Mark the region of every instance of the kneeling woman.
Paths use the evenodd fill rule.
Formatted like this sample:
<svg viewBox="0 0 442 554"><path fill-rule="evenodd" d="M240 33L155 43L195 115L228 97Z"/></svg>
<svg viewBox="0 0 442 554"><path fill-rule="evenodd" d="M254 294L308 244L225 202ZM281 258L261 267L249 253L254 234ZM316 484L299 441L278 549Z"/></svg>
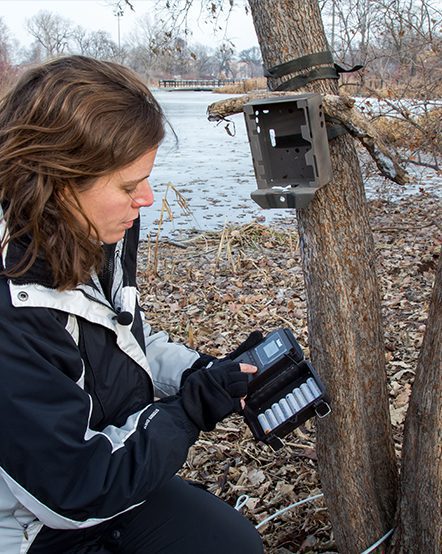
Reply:
<svg viewBox="0 0 442 554"><path fill-rule="evenodd" d="M262 552L261 540L252 525L222 500L176 477L200 431L213 429L218 421L238 410L247 388L247 374L256 370L253 366L215 360L169 340L164 332L153 333L137 303L136 268L140 208L152 204L152 192L148 180L164 130L163 112L147 88L130 70L116 64L75 56L55 60L27 71L0 103L0 352L0 541L2 553L71 553L97 552L195 554L252 554Z"/></svg>

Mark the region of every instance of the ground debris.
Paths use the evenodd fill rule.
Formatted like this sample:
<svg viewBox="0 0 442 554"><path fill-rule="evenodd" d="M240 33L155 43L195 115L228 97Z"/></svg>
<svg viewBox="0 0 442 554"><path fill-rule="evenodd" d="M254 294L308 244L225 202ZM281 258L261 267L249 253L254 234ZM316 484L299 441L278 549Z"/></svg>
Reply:
<svg viewBox="0 0 442 554"><path fill-rule="evenodd" d="M200 350L218 356L226 355L254 329L269 331L278 327L290 327L308 356L305 292L295 225L274 229L256 223L202 235L187 242L185 249L167 242L160 243L157 274L149 262L148 243L142 243L139 258L139 278L142 306L152 327L168 331L174 340L181 340ZM438 218L440 199L425 193L418 196L404 198L395 203L384 200L371 201L369 205L377 258L377 266L383 301L386 346L385 350L394 434L398 457L401 450L403 427L418 355L424 333L430 295L442 239ZM247 494L249 499L241 511L255 524L292 503L320 492L316 458L314 421L310 420L287 437L285 448L275 453L269 447L254 441L250 432L239 416L232 416L217 426L216 431L203 434L193 447L181 473L186 478L202 484L234 506L240 495ZM323 498L291 510L260 528L268 553L336 552L331 528Z"/></svg>

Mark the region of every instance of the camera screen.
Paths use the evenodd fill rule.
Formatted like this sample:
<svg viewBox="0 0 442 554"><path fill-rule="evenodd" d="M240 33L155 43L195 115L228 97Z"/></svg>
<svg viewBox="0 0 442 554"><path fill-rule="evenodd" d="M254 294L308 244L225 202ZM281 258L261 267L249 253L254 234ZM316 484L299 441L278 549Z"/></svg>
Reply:
<svg viewBox="0 0 442 554"><path fill-rule="evenodd" d="M277 352L278 352L278 348L275 341L274 341L267 345L266 345L263 347L264 351L268 358L272 358L273 355Z"/></svg>
<svg viewBox="0 0 442 554"><path fill-rule="evenodd" d="M277 338L270 341L266 341L260 345L256 349L256 353L262 365L266 365L277 357L284 352L284 346L280 338Z"/></svg>

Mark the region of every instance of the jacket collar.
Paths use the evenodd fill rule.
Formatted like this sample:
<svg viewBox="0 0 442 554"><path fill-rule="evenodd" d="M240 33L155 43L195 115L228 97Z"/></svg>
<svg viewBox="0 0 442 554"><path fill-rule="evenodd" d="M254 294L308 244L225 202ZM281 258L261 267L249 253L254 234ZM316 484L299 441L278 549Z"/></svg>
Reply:
<svg viewBox="0 0 442 554"><path fill-rule="evenodd" d="M93 273L88 282L80 284L73 290L65 291L60 291L55 288L54 279L43 256L39 256L23 276L9 280L12 304L16 307L30 306L35 307L51 307L72 313L74 296L77 302L83 298L87 299L86 305L91 306L90 300L93 300L115 313L105 296L96 273ZM13 267L23 256L29 243L29 238L23 237L20 241L8 242L2 253L1 262L1 268ZM0 239L8 234L7 224L3 216L3 211L0 204ZM121 252L125 237L117 245L117 249ZM81 302L78 306L81 312ZM82 312L76 315L83 315Z"/></svg>

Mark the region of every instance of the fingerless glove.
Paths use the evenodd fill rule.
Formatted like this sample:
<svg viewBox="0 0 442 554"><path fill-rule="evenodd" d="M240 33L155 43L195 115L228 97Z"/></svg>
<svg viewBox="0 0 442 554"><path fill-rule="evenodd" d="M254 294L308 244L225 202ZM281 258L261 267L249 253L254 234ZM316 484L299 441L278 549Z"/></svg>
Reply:
<svg viewBox="0 0 442 554"><path fill-rule="evenodd" d="M196 371L202 368L206 368L208 365L212 365L217 361L216 357L210 355L199 353L200 357L194 362L190 368L184 370L181 377L180 388L182 387L189 376Z"/></svg>
<svg viewBox="0 0 442 554"><path fill-rule="evenodd" d="M185 410L188 416L198 428L204 431L213 430L216 424L230 414L241 411L240 398L247 394L248 377L246 373L241 372L239 364L228 360L214 363L209 369L202 369L195 371L187 377L180 392Z"/></svg>

